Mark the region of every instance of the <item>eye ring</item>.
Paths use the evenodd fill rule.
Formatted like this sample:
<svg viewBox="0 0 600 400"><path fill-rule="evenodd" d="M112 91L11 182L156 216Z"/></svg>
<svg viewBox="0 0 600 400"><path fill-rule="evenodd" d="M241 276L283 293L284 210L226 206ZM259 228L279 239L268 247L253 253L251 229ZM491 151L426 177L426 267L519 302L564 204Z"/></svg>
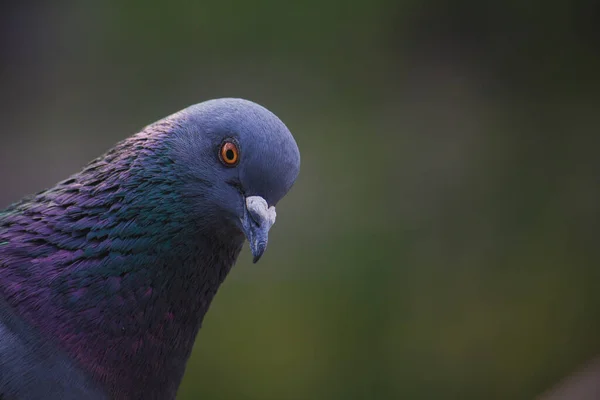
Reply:
<svg viewBox="0 0 600 400"><path fill-rule="evenodd" d="M219 153L219 157L221 161L224 165L228 167L232 167L236 166L239 162L240 154L237 144L232 140L225 140L221 145Z"/></svg>

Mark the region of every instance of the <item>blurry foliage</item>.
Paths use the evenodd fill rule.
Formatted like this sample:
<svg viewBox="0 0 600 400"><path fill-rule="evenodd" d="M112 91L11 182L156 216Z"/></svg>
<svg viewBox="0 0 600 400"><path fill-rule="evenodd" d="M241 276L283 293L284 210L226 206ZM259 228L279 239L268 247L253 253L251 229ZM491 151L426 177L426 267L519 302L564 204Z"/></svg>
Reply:
<svg viewBox="0 0 600 400"><path fill-rule="evenodd" d="M6 5L1 18L3 63L0 78L3 128L0 155L1 203L6 204L65 177L120 139L156 119L192 103L215 97L240 96L260 102L278 114L295 134L302 153L302 174L289 196L281 202L268 251L259 265L251 265L247 249L217 296L201 330L179 397L183 399L242 399L531 398L600 351L600 302L597 236L599 217L598 100L600 55L599 8L595 2L385 1L173 1L87 2Z"/></svg>

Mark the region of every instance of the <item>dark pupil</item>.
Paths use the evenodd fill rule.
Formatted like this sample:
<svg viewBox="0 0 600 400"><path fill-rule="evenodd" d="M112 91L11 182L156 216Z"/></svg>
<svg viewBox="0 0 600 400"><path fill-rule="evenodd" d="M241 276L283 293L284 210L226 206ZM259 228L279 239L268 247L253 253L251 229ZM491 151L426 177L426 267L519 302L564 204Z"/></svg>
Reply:
<svg viewBox="0 0 600 400"><path fill-rule="evenodd" d="M233 160L234 158L234 154L233 150L229 149L227 149L225 154L227 159L229 160Z"/></svg>

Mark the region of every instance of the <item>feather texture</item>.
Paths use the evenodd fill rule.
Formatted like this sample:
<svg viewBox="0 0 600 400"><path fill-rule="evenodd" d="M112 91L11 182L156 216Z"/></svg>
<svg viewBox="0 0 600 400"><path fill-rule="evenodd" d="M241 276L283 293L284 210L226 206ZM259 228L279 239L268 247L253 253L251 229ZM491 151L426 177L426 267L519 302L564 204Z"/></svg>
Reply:
<svg viewBox="0 0 600 400"><path fill-rule="evenodd" d="M244 235L239 227L229 222L224 203L238 204L236 199L226 199L228 187L206 166L217 162L198 153L200 167L185 161L183 144L198 116L181 112L149 126L90 163L79 173L49 189L16 203L0 213L0 349L0 393L8 399L26 397L32 380L45 390L46 398L79 398L87 390L86 398L174 398L202 320L218 288L234 263L243 245ZM202 139L202 131L199 127L191 140ZM46 355L47 364L40 364L38 355ZM212 144L196 144L212 151ZM51 368L62 380L47 372ZM20 346L27 350L9 350ZM185 146L193 150L194 143Z"/></svg>

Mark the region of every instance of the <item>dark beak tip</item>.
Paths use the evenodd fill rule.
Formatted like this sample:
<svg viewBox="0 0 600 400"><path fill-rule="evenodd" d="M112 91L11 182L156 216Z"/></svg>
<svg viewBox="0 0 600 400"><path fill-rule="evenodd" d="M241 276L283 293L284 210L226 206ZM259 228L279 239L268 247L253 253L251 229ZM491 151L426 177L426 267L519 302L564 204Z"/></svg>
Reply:
<svg viewBox="0 0 600 400"><path fill-rule="evenodd" d="M256 247L251 248L253 256L253 261L254 265L256 263L260 260L266 249L267 245L265 242L259 242Z"/></svg>

